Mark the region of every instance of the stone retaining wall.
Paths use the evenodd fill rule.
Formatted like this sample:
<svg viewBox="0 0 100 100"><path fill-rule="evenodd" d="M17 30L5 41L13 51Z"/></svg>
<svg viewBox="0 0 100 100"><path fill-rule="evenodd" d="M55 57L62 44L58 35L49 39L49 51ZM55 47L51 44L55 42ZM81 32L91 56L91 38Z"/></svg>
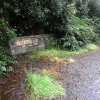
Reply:
<svg viewBox="0 0 100 100"><path fill-rule="evenodd" d="M41 35L28 36L18 37L17 37L14 39L10 41L9 42L12 54L15 55L28 52L30 51L34 51L40 49L45 48L45 45L48 40L52 40L53 39L53 35L45 34Z"/></svg>

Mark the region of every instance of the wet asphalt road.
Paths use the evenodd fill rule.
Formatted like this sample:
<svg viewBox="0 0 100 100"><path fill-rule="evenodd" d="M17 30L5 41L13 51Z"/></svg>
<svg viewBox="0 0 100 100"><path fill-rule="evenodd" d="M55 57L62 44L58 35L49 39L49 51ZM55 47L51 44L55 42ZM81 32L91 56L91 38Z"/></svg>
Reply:
<svg viewBox="0 0 100 100"><path fill-rule="evenodd" d="M76 57L76 62L72 64L66 66L61 69L60 71L62 74L62 80L61 80L63 85L66 90L65 96L63 96L59 99L62 100L100 100L100 51L96 51L96 52L78 57Z"/></svg>

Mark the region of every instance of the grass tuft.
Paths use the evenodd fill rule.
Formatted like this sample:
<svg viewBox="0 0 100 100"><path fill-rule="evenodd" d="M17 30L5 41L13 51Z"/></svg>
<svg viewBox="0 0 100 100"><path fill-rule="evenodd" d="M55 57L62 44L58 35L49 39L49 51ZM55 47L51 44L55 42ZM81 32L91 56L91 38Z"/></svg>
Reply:
<svg viewBox="0 0 100 100"><path fill-rule="evenodd" d="M86 49L91 50L97 50L99 48L94 44L90 44L92 43L88 44L85 46Z"/></svg>
<svg viewBox="0 0 100 100"><path fill-rule="evenodd" d="M36 58L40 58L44 56L45 56L49 57L47 56L52 57L62 57L60 58L67 57L73 55L77 55L85 53L96 50L98 49L96 45L94 44L89 44L80 49L76 51L69 51L65 50L67 51L54 49L48 50L46 49L44 50L32 52L28 54L29 58L33 58L31 59Z"/></svg>
<svg viewBox="0 0 100 100"><path fill-rule="evenodd" d="M30 96L31 98L38 97L53 97L58 96L64 93L64 90L62 86L55 80L46 73L46 72L41 74L36 72L33 73L32 71L28 71L27 74L27 79L26 77L29 93L30 91Z"/></svg>

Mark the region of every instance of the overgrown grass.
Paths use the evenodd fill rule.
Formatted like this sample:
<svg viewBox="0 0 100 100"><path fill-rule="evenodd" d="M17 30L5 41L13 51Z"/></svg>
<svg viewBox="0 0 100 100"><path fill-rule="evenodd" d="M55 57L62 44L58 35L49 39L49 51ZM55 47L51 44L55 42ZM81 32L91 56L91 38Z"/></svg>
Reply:
<svg viewBox="0 0 100 100"><path fill-rule="evenodd" d="M85 46L86 49L90 50L94 51L92 50L97 50L99 48L94 44L89 44Z"/></svg>
<svg viewBox="0 0 100 100"><path fill-rule="evenodd" d="M65 50L67 51L62 50L52 49L49 50L47 49L39 51L32 52L28 54L29 58L39 58L43 56L47 56L51 57L49 56L54 57L67 57L73 55L77 55L85 53L96 50L98 49L96 45L94 44L89 44L83 47L77 51L69 51Z"/></svg>
<svg viewBox="0 0 100 100"><path fill-rule="evenodd" d="M26 76L27 83L29 94L29 96L30 100L35 100L35 98L38 98L36 100L39 100L39 98L48 97L53 97L58 96L64 94L64 90L62 86L55 80L46 73L47 72L40 74L42 73L34 72L33 74L32 70L31 70L27 72L27 78Z"/></svg>

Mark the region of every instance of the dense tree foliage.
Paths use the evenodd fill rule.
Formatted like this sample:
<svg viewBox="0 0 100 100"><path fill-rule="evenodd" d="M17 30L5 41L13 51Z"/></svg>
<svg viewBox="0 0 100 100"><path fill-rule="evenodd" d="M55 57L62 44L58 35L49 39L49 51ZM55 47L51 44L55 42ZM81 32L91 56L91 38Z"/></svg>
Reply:
<svg viewBox="0 0 100 100"><path fill-rule="evenodd" d="M7 18L7 15L11 26L16 29L17 29L17 32L20 36L20 34L24 35L37 34L41 34L45 32L46 33L57 33L55 34L63 33L67 31L67 15L68 17L67 9L67 5L70 4L75 3L78 11L77 13L78 17L83 17L88 16L88 12L91 17L93 14L96 15L100 13L99 11L100 5L98 4L100 4L99 0L96 0L96 2L93 0L23 0L4 0L6 1L2 1L1 4L4 13L3 13Z"/></svg>
<svg viewBox="0 0 100 100"><path fill-rule="evenodd" d="M88 29L92 27L88 26L91 24L93 20L89 21L89 17L97 16L98 17L100 13L100 4L99 0L95 0L97 1L95 3L94 0L23 0L6 0L2 2L1 3L1 13L0 15L6 18L9 22L12 27L17 30L17 35L25 35L49 33L55 34L56 36L61 38L66 35L68 35L69 31L71 31L71 32L69 32L74 34L78 32L76 30L78 29L79 34L83 37L83 35L80 30L85 31L86 31L86 27L90 27ZM88 32L84 32L88 34L95 34L93 30L92 33L91 32L89 29ZM78 38L77 34L73 37ZM81 39L84 40L86 43L85 39L86 38ZM80 29L80 26L82 26L82 29ZM72 29L74 26L74 30L72 31ZM94 39L90 39L88 41L92 40ZM94 35L92 36L96 36L98 35ZM98 13L95 12L99 11L98 12ZM95 27L91 28L94 29L94 28ZM85 20L87 19L88 21ZM86 23L87 22L89 23ZM70 40L70 37L69 38Z"/></svg>
<svg viewBox="0 0 100 100"><path fill-rule="evenodd" d="M6 0L2 2L1 3L2 8L1 10L2 14L0 14L2 16L6 18L9 22L12 27L17 30L17 35L25 35L49 33L55 34L56 36L61 38L64 36L69 35L69 33L73 33L74 34L78 32L83 38L83 34L82 35L81 31L84 33L91 34L90 36L97 36L96 34L94 35L94 30L90 31L91 27L89 25L93 22L90 22L94 20L89 21L89 17L97 16L98 17L100 13L100 8L99 10L100 5L98 4L100 4L99 0L95 0L97 1L95 3L94 0L23 0ZM79 41L85 41L83 44L87 42L85 39L86 38L84 38ZM77 34L76 36L75 34L74 36L76 40L78 38ZM71 34L72 36L67 40L66 41L70 40L70 39L73 35ZM86 31L86 27L88 28L88 32ZM89 39L88 41L90 41L94 39L90 39L91 37ZM92 29L94 29L94 28L92 25ZM95 12L99 11L98 12L98 13ZM95 24L91 24L93 25ZM97 25L96 23L95 25ZM80 27L81 25L81 29ZM96 27L95 29L97 29ZM93 37L95 38L97 37ZM75 41L74 39L73 41ZM87 32L84 32L85 31Z"/></svg>
<svg viewBox="0 0 100 100"><path fill-rule="evenodd" d="M89 14L91 17L95 16L100 18L100 0L90 0L88 7L89 5L89 11L90 9Z"/></svg>
<svg viewBox="0 0 100 100"><path fill-rule="evenodd" d="M10 23L13 27L17 29L18 33L20 33L24 35L33 34L38 34L42 33L47 30L49 31L54 30L52 31L57 31L59 30L60 32L66 30L66 8L67 2L64 0L24 0L26 1L20 0L11 0L6 4L9 5L6 9L9 14L9 19Z"/></svg>

